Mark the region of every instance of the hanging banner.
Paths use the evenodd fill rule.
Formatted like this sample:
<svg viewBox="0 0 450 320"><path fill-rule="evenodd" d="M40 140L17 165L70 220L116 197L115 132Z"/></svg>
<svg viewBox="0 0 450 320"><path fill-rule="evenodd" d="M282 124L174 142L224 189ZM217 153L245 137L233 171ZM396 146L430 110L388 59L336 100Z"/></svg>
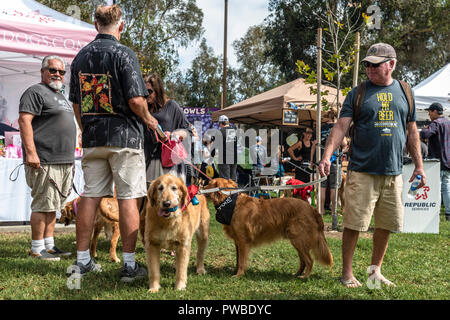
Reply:
<svg viewBox="0 0 450 320"><path fill-rule="evenodd" d="M212 121L211 114L216 111L220 110L220 108L193 107L181 107L188 120L191 124L195 125L196 129L198 133L203 135L208 129L213 128L219 129L218 123ZM200 125L201 122L201 127Z"/></svg>
<svg viewBox="0 0 450 320"><path fill-rule="evenodd" d="M51 55L58 55L66 59L71 60L77 54L79 50L96 37L97 32L93 25L90 25L77 19L78 15L68 16L60 13L36 2L31 2L24 4L11 1L3 1L0 9L0 51L15 52L32 55L42 56Z"/></svg>
<svg viewBox="0 0 450 320"><path fill-rule="evenodd" d="M403 194L404 210L403 233L430 233L439 234L439 217L441 205L440 169L440 162L437 160L423 160L427 181L426 185L420 189L413 197L407 194L410 188L409 180L414 170L414 164L408 164L403 166Z"/></svg>

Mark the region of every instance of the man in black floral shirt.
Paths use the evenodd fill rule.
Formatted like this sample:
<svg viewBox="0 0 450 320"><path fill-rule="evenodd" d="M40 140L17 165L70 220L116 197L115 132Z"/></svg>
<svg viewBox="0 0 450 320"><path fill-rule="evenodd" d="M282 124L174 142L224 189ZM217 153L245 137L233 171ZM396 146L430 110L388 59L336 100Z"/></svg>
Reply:
<svg viewBox="0 0 450 320"><path fill-rule="evenodd" d="M135 279L145 277L148 272L135 261L134 255L139 225L139 214L135 199L146 195L145 164L143 149L143 124L151 130L156 129L158 122L149 114L145 98L148 94L135 53L130 49L119 42L124 27L121 8L117 5L97 7L95 14L95 27L99 33L96 38L79 52L73 61L71 68L71 81L69 98L72 102L78 124L82 130L83 157L82 164L85 182L85 188L76 221L77 251L77 259L72 269L82 275L90 271L101 271L101 266L91 259L89 249L89 242L94 223L96 209L102 197L113 197L115 188L119 205L120 227L123 250L124 266L121 273L121 281L131 282Z"/></svg>

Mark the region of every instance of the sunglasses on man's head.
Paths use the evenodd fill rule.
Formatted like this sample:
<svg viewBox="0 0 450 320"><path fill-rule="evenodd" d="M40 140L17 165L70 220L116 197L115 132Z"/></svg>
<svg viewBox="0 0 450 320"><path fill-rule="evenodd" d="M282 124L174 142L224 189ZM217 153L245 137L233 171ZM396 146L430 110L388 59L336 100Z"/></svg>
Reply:
<svg viewBox="0 0 450 320"><path fill-rule="evenodd" d="M52 74L56 74L58 71L60 75L63 76L64 76L66 72L65 70L61 70L53 68L48 68L48 69L51 75Z"/></svg>
<svg viewBox="0 0 450 320"><path fill-rule="evenodd" d="M375 63L371 63L367 61L363 61L362 63L364 67L368 68L370 67L377 68L382 64L391 60L392 59L387 59L379 63L373 64Z"/></svg>

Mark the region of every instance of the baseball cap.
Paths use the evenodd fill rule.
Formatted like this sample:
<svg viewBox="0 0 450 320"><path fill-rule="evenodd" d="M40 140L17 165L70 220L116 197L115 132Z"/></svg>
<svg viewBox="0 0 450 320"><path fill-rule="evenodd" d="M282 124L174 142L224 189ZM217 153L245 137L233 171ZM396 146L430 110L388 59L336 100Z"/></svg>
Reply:
<svg viewBox="0 0 450 320"><path fill-rule="evenodd" d="M433 103L427 108L424 110L431 111L437 110L439 115L440 114L444 113L443 112L443 108L441 104L436 102L434 103Z"/></svg>
<svg viewBox="0 0 450 320"><path fill-rule="evenodd" d="M262 138L259 136L257 136L256 139L257 142L262 141Z"/></svg>
<svg viewBox="0 0 450 320"><path fill-rule="evenodd" d="M373 45L368 49L366 56L362 61L362 62L367 61L374 64L380 63L388 59L391 59L396 58L396 54L395 50L391 45L384 43L377 43Z"/></svg>
<svg viewBox="0 0 450 320"><path fill-rule="evenodd" d="M211 136L206 134L203 136L203 140L206 142L211 142L212 140Z"/></svg>
<svg viewBox="0 0 450 320"><path fill-rule="evenodd" d="M221 115L219 118L218 122L225 122L229 121L229 118L225 115Z"/></svg>

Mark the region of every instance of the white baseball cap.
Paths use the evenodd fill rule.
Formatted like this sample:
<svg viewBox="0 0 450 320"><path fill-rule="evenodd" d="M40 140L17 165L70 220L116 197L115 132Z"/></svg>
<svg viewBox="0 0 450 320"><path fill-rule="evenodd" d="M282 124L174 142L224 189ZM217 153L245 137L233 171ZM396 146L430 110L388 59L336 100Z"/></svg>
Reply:
<svg viewBox="0 0 450 320"><path fill-rule="evenodd" d="M225 115L221 115L219 118L218 122L225 122L229 121L229 118Z"/></svg>

